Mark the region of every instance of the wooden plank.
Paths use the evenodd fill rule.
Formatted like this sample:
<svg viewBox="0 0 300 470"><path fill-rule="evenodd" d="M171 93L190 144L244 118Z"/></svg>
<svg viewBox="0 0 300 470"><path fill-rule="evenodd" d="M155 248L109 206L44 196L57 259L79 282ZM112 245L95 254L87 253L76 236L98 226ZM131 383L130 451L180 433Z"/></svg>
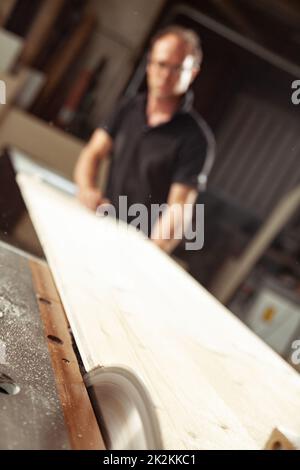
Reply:
<svg viewBox="0 0 300 470"><path fill-rule="evenodd" d="M0 124L8 112L11 106L14 102L18 96L20 92L24 86L28 78L29 72L27 69L21 69L18 74L13 75L1 72L0 73L0 80L5 83L6 99L6 104L0 104Z"/></svg>
<svg viewBox="0 0 300 470"><path fill-rule="evenodd" d="M101 434L84 384L82 378L68 329L68 323L49 269L45 263L30 260L29 262L32 273L33 282L37 296L38 303L44 326L45 336L48 340L48 346L52 361L57 387L60 397L66 424L69 434L72 449L77 450L101 450L105 449Z"/></svg>
<svg viewBox="0 0 300 470"><path fill-rule="evenodd" d="M23 47L23 39L16 35L10 32L0 28L0 45L1 49L0 60L0 72L7 73L11 71L16 62Z"/></svg>
<svg viewBox="0 0 300 470"><path fill-rule="evenodd" d="M288 430L280 429L275 428L272 433L266 445L265 450L300 450L300 436L292 433Z"/></svg>
<svg viewBox="0 0 300 470"><path fill-rule="evenodd" d="M72 180L73 171L77 158L83 147L82 141L58 129L50 126L43 121L19 109L13 108L7 114L1 123L0 128L0 148L7 146L14 147L21 150L26 154L39 163L43 164L66 177Z"/></svg>
<svg viewBox="0 0 300 470"><path fill-rule="evenodd" d="M0 106L0 149L7 147L13 147L22 151L34 161L53 170L68 179L72 181L75 164L84 146L84 142L77 138L59 129L49 125L40 119L15 107L7 110L7 106ZM99 185L102 189L105 187L108 171L109 160L103 161L99 169L99 174L97 180ZM2 109L5 116L1 121Z"/></svg>
<svg viewBox="0 0 300 470"><path fill-rule="evenodd" d="M18 180L35 226L45 251L86 369L91 370L97 366L118 365L132 369L143 382L151 395L154 407L159 419L165 449L262 449L272 431L277 425L296 430L300 430L300 415L294 411L300 406L300 377L296 372L195 281L149 241L124 226L103 218L97 218L71 198L53 189L22 175Z"/></svg>
<svg viewBox="0 0 300 470"><path fill-rule="evenodd" d="M5 0L1 2L0 9L0 26L3 26L9 17L16 3L16 0Z"/></svg>
<svg viewBox="0 0 300 470"><path fill-rule="evenodd" d="M86 43L94 28L96 19L94 13L87 12L64 46L56 53L54 58L50 61L45 70L45 73L48 79L34 108L38 110L47 102L52 94L63 78L68 69L76 59L81 50Z"/></svg>
<svg viewBox="0 0 300 470"><path fill-rule="evenodd" d="M26 42L19 62L24 65L32 65L44 46L59 14L64 6L65 0L44 0L28 34L26 38Z"/></svg>
<svg viewBox="0 0 300 470"><path fill-rule="evenodd" d="M53 279L51 273L47 264L42 261L38 263L37 261L31 261L30 265L32 273L33 282L38 298L44 299L46 304L49 302L50 305L51 302L60 303L60 298Z"/></svg>

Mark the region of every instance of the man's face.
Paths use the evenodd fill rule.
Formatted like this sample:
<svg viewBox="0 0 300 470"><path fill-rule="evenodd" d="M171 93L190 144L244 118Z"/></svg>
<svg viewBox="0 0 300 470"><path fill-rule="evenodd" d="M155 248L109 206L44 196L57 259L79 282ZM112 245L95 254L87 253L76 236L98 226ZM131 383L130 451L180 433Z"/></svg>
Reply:
<svg viewBox="0 0 300 470"><path fill-rule="evenodd" d="M189 51L184 41L179 37L172 34L168 34L155 42L150 53L147 69L147 79L149 92L160 98L167 98L181 95L185 93L196 76L198 71L194 64L194 57Z"/></svg>

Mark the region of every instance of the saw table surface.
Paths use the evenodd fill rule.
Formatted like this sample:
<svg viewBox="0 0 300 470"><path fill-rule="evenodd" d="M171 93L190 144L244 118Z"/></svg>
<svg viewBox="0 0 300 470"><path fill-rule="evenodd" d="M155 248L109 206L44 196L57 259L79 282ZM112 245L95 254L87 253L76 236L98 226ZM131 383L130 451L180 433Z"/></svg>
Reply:
<svg viewBox="0 0 300 470"><path fill-rule="evenodd" d="M27 259L0 244L0 270L1 274L0 291L0 338L2 346L2 357L0 363L0 389L2 377L2 387L12 385L5 395L3 387L0 396L0 420L1 424L0 441L0 449L64 449L69 448L69 442L60 401L57 391L46 339L44 334L35 292L33 287L31 271ZM4 379L7 374L12 380Z"/></svg>
<svg viewBox="0 0 300 470"><path fill-rule="evenodd" d="M103 449L103 442L78 366L72 347L63 310L49 271L45 263L32 258L0 242L0 421L1 425L0 438L0 449L12 450L21 449ZM58 335L63 341L58 341Z"/></svg>

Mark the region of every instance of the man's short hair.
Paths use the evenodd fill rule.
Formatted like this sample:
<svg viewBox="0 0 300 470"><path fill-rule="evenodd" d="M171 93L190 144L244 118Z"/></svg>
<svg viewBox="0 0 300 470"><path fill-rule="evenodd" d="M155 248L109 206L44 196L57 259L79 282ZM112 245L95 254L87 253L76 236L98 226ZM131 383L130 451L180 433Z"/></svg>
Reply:
<svg viewBox="0 0 300 470"><path fill-rule="evenodd" d="M150 51L151 51L155 43L159 40L165 36L170 35L175 35L179 37L187 44L190 49L192 54L195 58L195 64L198 68L200 66L203 59L203 52L200 38L194 30L190 29L177 25L171 25L159 30L152 38L150 45Z"/></svg>

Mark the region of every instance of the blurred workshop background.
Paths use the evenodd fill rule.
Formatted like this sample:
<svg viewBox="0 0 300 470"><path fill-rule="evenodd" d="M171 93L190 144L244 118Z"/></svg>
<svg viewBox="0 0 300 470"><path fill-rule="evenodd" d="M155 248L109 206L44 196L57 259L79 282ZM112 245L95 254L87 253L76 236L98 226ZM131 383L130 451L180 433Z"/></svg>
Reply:
<svg viewBox="0 0 300 470"><path fill-rule="evenodd" d="M176 23L194 28L202 38L205 58L202 72L194 84L195 105L214 131L217 143L217 154L206 192L199 195L199 201L205 203L205 242L203 250L186 252L179 246L175 254L187 271L287 360L291 362L291 343L300 336L300 107L292 103L292 82L300 78L300 4L298 0L189 0L183 1L149 0L2 0L0 4L0 78L6 87L0 108L0 238L32 254L44 256L14 179L14 171L10 160L16 155L21 155L69 181L81 149L99 123L109 114L118 98L124 94L134 94L145 86L145 58L150 36L161 26ZM104 186L107 168L103 167L99 176L99 184Z"/></svg>

